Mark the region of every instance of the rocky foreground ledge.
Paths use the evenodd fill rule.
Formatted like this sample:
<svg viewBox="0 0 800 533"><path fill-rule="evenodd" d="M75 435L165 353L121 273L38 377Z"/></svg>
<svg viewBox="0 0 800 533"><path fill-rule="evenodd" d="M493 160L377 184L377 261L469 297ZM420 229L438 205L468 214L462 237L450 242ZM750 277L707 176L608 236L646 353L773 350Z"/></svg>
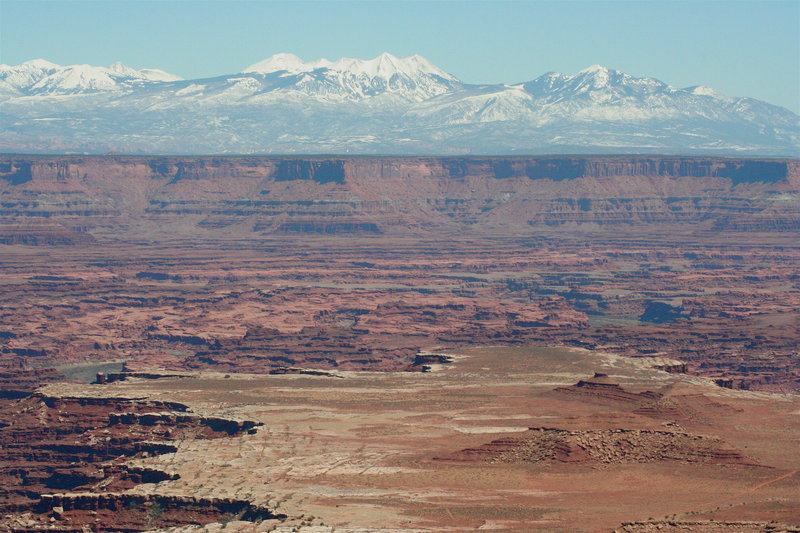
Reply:
<svg viewBox="0 0 800 533"><path fill-rule="evenodd" d="M209 498L163 494L157 492L139 493L129 492L135 486L179 479L178 474L151 467L142 468L127 463L132 459L175 453L180 442L192 439L218 439L254 432L261 423L195 415L185 404L131 398L92 396L58 396L34 393L26 397L0 403L0 478L3 488L0 492L0 528L17 533L50 530L56 527L60 531L142 531L157 528L235 520L251 522L282 518L280 514L247 501L233 498ZM55 385L51 389L69 385Z"/></svg>

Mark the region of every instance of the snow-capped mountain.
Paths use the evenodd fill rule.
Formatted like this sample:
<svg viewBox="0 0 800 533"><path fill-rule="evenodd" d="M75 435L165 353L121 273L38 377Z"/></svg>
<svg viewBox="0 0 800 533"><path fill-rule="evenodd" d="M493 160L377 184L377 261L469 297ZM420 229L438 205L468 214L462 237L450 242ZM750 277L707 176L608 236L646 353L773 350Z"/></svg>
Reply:
<svg viewBox="0 0 800 533"><path fill-rule="evenodd" d="M765 155L797 155L800 144L800 117L787 110L758 100L726 96L704 85L680 89L652 78L638 77L596 65L574 74L548 73L524 84L468 85L418 55L400 58L386 53L371 60L351 59L304 61L291 54L276 54L235 74L187 81L157 69L135 70L118 63L108 67L77 65L63 67L40 59L14 66L0 65L0 151L105 151L169 153L539 153L548 152L755 153Z"/></svg>
<svg viewBox="0 0 800 533"><path fill-rule="evenodd" d="M463 85L454 77L438 68L419 55L399 58L385 52L372 60L344 58L334 62L324 59L306 63L293 54L278 54L248 67L241 72L246 75L259 76L266 82L279 78L285 90L289 88L315 98L350 100L359 100L386 94L393 95L405 100L417 102L458 89Z"/></svg>
<svg viewBox="0 0 800 533"><path fill-rule="evenodd" d="M81 94L100 91L117 91L135 88L151 82L165 82L181 80L181 78L157 69L147 69L137 70L130 68L119 62L113 64L109 67L99 67L87 65L78 65L62 66L40 59L36 59L16 66L0 65L0 90L12 95L36 95Z"/></svg>

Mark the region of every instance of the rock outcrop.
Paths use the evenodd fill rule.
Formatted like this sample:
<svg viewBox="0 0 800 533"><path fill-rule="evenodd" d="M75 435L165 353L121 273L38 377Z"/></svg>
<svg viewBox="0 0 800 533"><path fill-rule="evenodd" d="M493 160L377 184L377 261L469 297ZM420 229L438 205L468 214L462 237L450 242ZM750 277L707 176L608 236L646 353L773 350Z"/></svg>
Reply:
<svg viewBox="0 0 800 533"><path fill-rule="evenodd" d="M620 528L614 530L614 533L680 533L688 531L695 533L800 533L800 526L794 526L773 521L741 521L719 520L652 520L650 521L630 522L622 524Z"/></svg>
<svg viewBox="0 0 800 533"><path fill-rule="evenodd" d="M240 500L209 500L201 498L135 494L124 491L140 483L156 483L176 478L175 474L154 469L125 466L125 459L175 453L177 441L196 438L223 438L255 430L258 423L195 415L180 403L117 398L71 397L46 396L38 393L14 400L0 400L0 512L6 517L0 520L0 528L16 532L48 530L56 527L65 531L81 531L84 526L93 531L141 531L152 528L214 522L224 517L246 520L258 520L276 517L270 511Z"/></svg>
<svg viewBox="0 0 800 533"><path fill-rule="evenodd" d="M462 450L444 460L489 462L498 463L549 462L603 464L644 463L667 461L686 463L757 465L716 438L671 431L617 429L574 431L541 427L531 429L524 435L495 440L480 447Z"/></svg>

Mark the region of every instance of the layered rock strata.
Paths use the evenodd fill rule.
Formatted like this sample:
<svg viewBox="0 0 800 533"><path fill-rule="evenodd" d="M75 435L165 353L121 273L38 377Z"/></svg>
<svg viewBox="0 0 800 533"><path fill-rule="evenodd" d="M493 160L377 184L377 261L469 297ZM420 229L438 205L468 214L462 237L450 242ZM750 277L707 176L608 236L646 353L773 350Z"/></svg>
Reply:
<svg viewBox="0 0 800 533"><path fill-rule="evenodd" d="M783 392L800 390L798 249L796 224L800 210L800 164L796 160L677 157L303 157L3 156L0 160L0 224L6 235L0 297L0 365L23 358L36 367L57 363L123 362L128 371L209 369L261 373L307 370L422 370L426 365L413 362L422 349L479 344L563 344L635 356L662 356L679 362L666 370L705 375L725 387ZM61 231L73 236L64 241L52 236Z"/></svg>
<svg viewBox="0 0 800 533"><path fill-rule="evenodd" d="M257 423L194 415L183 404L119 398L58 397L35 394L15 400L0 400L0 478L3 487L0 491L0 526L15 532L49 530L55 527L62 531L141 531L154 528L214 522L223 519L258 520L276 517L268 509L255 506L245 501L226 499L207 500L188 496L161 496L157 492L145 495L125 492L137 484L158 482L176 479L176 475L156 469L125 466L126 459L174 453L180 441L197 438L223 438L255 430Z"/></svg>
<svg viewBox="0 0 800 533"><path fill-rule="evenodd" d="M417 234L434 231L494 232L511 229L529 233L539 226L598 225L701 224L707 230L796 231L800 226L797 196L800 185L800 165L796 160L677 157L380 157L353 158L60 156L0 156L0 242L34 244L88 244L94 237L104 240L135 234L140 238L168 228L177 236L214 235L224 231L237 238L272 235L350 235Z"/></svg>

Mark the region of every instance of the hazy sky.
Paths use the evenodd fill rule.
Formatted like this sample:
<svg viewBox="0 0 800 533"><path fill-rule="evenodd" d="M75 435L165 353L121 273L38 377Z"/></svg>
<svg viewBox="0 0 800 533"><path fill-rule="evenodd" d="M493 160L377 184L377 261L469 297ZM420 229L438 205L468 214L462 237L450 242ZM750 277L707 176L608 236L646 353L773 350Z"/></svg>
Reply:
<svg viewBox="0 0 800 533"><path fill-rule="evenodd" d="M638 76L651 76L678 87L704 84L730 95L756 97L800 112L800 0L584 1L352 1L136 0L85 1L81 0L0 0L0 63L13 64L40 57L61 64L85 63L106 66L117 60L135 68L158 67L186 78L205 77L236 72L277 52L291 52L305 59L352 57L371 58L385 51L401 56L418 53L464 81L472 83L518 82L530 80L548 71L573 72L597 63Z"/></svg>

